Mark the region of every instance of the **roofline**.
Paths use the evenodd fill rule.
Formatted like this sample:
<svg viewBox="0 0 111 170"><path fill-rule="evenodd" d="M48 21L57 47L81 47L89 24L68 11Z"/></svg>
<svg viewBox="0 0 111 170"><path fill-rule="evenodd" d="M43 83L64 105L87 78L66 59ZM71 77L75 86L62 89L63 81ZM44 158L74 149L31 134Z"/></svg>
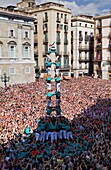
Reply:
<svg viewBox="0 0 111 170"><path fill-rule="evenodd" d="M21 15L16 13L13 13L12 11L12 13L9 11L10 12L0 11L0 16L1 16L14 19L21 19L31 21L35 22L34 21L35 19L33 17L29 16L22 15L22 12ZM28 14L27 13L27 15L28 15Z"/></svg>
<svg viewBox="0 0 111 170"><path fill-rule="evenodd" d="M111 18L111 12L103 15L96 16L95 15L94 20L101 19Z"/></svg>

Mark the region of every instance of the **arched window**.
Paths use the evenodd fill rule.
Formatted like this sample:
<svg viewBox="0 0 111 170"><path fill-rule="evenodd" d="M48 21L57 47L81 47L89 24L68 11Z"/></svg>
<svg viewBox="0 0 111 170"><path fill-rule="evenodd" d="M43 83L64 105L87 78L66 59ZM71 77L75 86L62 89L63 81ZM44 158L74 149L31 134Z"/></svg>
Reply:
<svg viewBox="0 0 111 170"><path fill-rule="evenodd" d="M30 43L26 42L23 44L23 58L28 59L30 58L30 45L31 47Z"/></svg>
<svg viewBox="0 0 111 170"><path fill-rule="evenodd" d="M18 44L14 41L10 41L8 42L9 50L8 54L9 58L13 58L12 59L16 57L15 53L16 49L16 45Z"/></svg>

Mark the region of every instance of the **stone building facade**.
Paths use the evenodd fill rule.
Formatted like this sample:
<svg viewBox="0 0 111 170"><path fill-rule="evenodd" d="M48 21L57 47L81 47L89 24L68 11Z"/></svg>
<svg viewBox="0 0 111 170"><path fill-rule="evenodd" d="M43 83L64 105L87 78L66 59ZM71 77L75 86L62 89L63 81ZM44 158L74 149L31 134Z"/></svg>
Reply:
<svg viewBox="0 0 111 170"><path fill-rule="evenodd" d="M35 81L35 72L34 68L35 64L34 57L34 19L30 16L24 13L11 11L5 8L0 8L0 76L3 76L4 72L10 77L10 80L8 84L19 83L29 83L33 81ZM0 86L3 86L3 83L0 78Z"/></svg>
<svg viewBox="0 0 111 170"><path fill-rule="evenodd" d="M93 67L94 45L94 21L92 16L83 15L79 15L77 16L73 16L71 19L71 65L72 75L73 73L75 78L76 77L86 74L84 75L92 75L93 71Z"/></svg>
<svg viewBox="0 0 111 170"><path fill-rule="evenodd" d="M105 79L111 79L111 13L110 13L94 17L94 43L95 41L94 48L94 71L96 76Z"/></svg>

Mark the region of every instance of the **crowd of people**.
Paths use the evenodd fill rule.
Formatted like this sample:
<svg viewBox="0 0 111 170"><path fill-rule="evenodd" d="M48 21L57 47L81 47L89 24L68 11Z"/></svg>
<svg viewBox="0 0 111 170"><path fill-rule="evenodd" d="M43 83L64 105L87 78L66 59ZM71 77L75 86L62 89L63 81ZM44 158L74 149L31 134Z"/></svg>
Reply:
<svg viewBox="0 0 111 170"><path fill-rule="evenodd" d="M73 170L111 170L111 98L111 81L107 80L97 79L90 77L82 77L78 78L72 78L69 80L61 80L61 101L60 103L62 112L60 117L56 117L56 111L52 112L50 117L46 116L46 97L47 87L45 79L40 79L36 82L33 82L29 84L17 84L11 85L6 89L0 89L0 169L3 170ZM47 133L51 130L51 132L58 132L56 139L55 138L52 142L49 136L46 141L46 138L38 139L37 133L39 132L39 134L45 130ZM65 137L62 133L60 138L60 130L64 130L64 126L66 131L67 132L71 132L71 136ZM55 105L55 98L52 97L52 105ZM55 89L55 86L52 82L52 89ZM51 129L52 123L55 128ZM42 130L42 125L44 126Z"/></svg>

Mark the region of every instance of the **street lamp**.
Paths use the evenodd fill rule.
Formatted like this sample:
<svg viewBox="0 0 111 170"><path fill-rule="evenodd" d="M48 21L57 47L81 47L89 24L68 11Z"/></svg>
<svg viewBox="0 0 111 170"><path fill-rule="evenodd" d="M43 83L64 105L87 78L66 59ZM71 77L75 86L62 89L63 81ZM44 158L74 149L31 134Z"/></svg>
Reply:
<svg viewBox="0 0 111 170"><path fill-rule="evenodd" d="M5 71L2 77L1 75L1 81L4 82L5 88L7 87L7 82L9 82L10 77L6 75Z"/></svg>

